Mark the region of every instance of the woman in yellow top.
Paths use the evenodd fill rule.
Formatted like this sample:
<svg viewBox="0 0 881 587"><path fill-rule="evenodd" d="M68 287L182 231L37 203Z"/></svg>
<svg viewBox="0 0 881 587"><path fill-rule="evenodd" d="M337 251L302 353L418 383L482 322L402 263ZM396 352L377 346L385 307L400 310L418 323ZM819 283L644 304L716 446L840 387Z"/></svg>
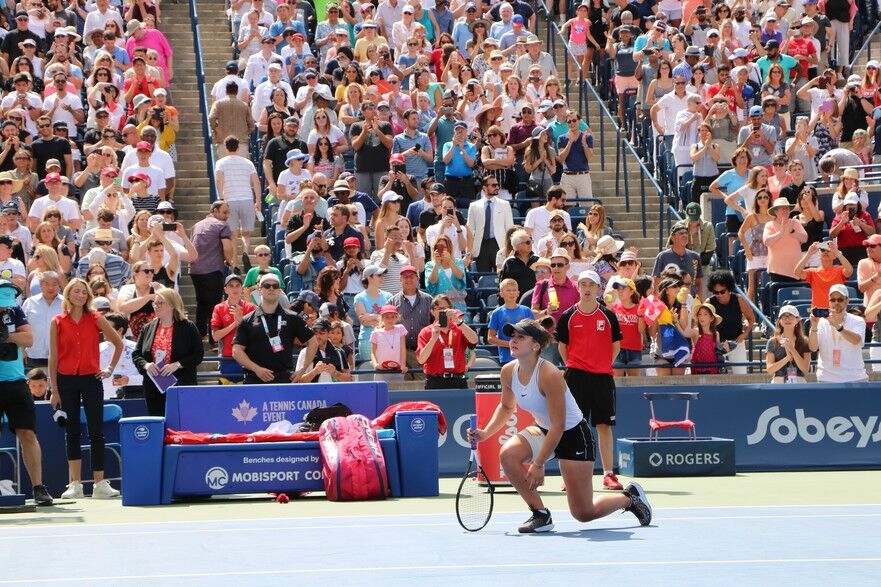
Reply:
<svg viewBox="0 0 881 587"><path fill-rule="evenodd" d="M362 91L362 96L365 92L363 74L358 64L353 62L345 67L341 83L337 87L335 93L335 98L339 104L347 103L347 89L350 84L358 84Z"/></svg>

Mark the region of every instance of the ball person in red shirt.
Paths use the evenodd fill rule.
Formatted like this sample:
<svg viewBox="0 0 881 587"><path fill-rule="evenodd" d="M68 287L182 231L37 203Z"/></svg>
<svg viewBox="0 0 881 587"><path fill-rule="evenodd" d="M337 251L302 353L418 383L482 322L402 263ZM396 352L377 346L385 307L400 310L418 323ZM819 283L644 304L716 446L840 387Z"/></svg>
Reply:
<svg viewBox="0 0 881 587"><path fill-rule="evenodd" d="M587 270L580 273L577 284L580 296L579 302L560 316L555 335L559 343L560 354L566 366L565 379L581 411L596 429L604 475L603 485L608 489L619 490L624 489L613 472L613 435L612 428L615 424L616 404L616 392L612 366L619 352L622 335L615 313L598 304L597 296L601 293L601 279L595 271Z"/></svg>
<svg viewBox="0 0 881 587"><path fill-rule="evenodd" d="M121 337L103 315L92 309L93 296L87 282L75 277L65 287L62 298L63 312L50 322L50 338L48 364L50 385L53 391L50 401L54 409L62 409L66 414L66 442L70 482L62 496L65 500L84 497L81 479L81 427L79 414L81 401L86 417L91 449L90 455L94 481L92 498L109 498L118 496L119 492L104 479L104 433L103 414L104 396L102 380L112 376L124 348ZM109 366L100 366L99 333L115 347Z"/></svg>

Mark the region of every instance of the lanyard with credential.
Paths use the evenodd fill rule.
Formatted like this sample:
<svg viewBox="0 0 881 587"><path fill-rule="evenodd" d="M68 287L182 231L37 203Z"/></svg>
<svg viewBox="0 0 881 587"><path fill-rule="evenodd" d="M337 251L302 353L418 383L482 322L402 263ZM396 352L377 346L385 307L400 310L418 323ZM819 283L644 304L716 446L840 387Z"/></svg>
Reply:
<svg viewBox="0 0 881 587"><path fill-rule="evenodd" d="M283 350L283 346L280 337L282 321L281 315L277 315L277 332L276 336L271 336L264 315L261 315L260 317L264 331L268 338L273 351L277 353Z"/></svg>

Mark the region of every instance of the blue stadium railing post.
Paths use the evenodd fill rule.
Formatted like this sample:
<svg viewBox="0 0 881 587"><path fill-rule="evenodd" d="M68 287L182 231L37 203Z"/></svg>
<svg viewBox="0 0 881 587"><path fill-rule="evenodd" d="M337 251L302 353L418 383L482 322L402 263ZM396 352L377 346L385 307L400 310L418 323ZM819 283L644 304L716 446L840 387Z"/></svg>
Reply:
<svg viewBox="0 0 881 587"><path fill-rule="evenodd" d="M189 0L189 12L190 12L197 81L199 92L200 109L202 114L202 128L207 168L206 172L209 180L210 202L216 201L218 196L214 173L215 161L208 118L209 112L207 99L206 84L203 59L200 28L196 4L196 0Z"/></svg>

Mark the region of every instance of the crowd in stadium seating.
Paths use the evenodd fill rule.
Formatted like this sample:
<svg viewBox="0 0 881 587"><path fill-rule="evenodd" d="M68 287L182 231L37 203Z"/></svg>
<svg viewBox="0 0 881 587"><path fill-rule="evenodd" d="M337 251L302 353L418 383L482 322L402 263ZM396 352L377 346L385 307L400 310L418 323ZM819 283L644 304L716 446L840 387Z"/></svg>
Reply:
<svg viewBox="0 0 881 587"><path fill-rule="evenodd" d="M261 213L269 244L257 275L274 271L282 277L295 309L309 322L325 316L347 350L347 369L374 367L385 380L418 370L456 387L465 369L457 363L428 365L421 334L431 334L437 304L454 309L452 331L469 333L462 352L470 366L479 358L506 359L502 325L531 314L558 317L577 300L576 277L587 268L599 272L608 306L615 306L628 346L617 372L637 374L646 341L661 373L681 373L683 363L746 362L745 340L756 324L752 307L730 287L696 308L694 301L708 292L702 281L728 285L727 277L706 278L715 267L742 258L746 295L773 316L779 303L761 303L767 284L815 286L812 307L826 307L829 286L847 281L867 249L862 240L875 233L875 222L867 212L857 170L844 168L871 162L877 64L870 61L865 78L848 74L850 31L858 12L854 2L761 2L751 6L702 3L561 3L560 30L568 39L564 73L535 33L536 6L526 2L395 2L331 3L314 14L306 1L294 8L235 1L229 13L236 48L225 77L214 84L211 123L218 157L216 177L229 208L233 245L226 265L247 268L250 232ZM637 142L641 133L659 171L672 171L685 218L672 229L668 248L658 255L649 280L642 280L636 249L628 249L593 193L590 170L594 136L561 87L561 77L575 74L575 61L587 77L609 88L620 122ZM717 231L699 199L707 190L725 199L728 248L720 254ZM824 215L810 181L841 181L830 217L833 245L825 244ZM645 299L661 300L660 321L645 318ZM402 285L414 276L419 282L402 298ZM433 305L415 298L417 290L435 296ZM692 367L691 373L718 373L719 367ZM213 297L220 301L223 285L215 279ZM544 353L560 363L554 343Z"/></svg>
<svg viewBox="0 0 881 587"><path fill-rule="evenodd" d="M273 273L287 294L278 300L343 352L335 375L297 367L307 381L345 378L355 368L375 369L382 379L427 376L439 387L459 385L466 370L506 362L503 325L528 315L558 317L578 299L575 281L584 270L595 270L602 280L603 302L615 308L624 337L617 373L637 375L645 345L661 373L679 373L687 362L712 364L690 372L716 373L718 361L746 362L745 341L757 322L749 299L772 318L790 300L805 320L810 307L828 307L830 286L850 283L849 299L859 296L871 325L878 300L877 228L859 166L872 162L881 94L878 63L870 60L862 77L848 71L852 23L870 9L852 0L741 3L589 1L552 6L567 44L563 64L536 34L537 5L527 2L391 1L315 5L307 1L242 0L230 3L231 59L212 89L209 122L217 159L214 175L221 203L193 227L177 222L175 168L179 115L168 99L174 74L172 49L161 31L161 7L152 1L74 3L33 0L15 5L0 50L4 87L0 160L0 270L18 287L32 323L45 325L61 309L59 292L74 274L87 279L99 309L123 314L135 339L155 316L153 301L160 287L177 288L181 273L189 273L196 289L195 323L203 337L218 341L224 375L237 378L243 369L232 357L236 326L261 300L262 276ZM580 70L608 94L619 123L668 183L684 214L651 269L643 266L600 202L618 195L593 193L594 135L563 85ZM48 351L45 334L27 353L27 366L45 367ZM722 226L700 199L708 191L727 203ZM830 181L835 193L829 208L811 181ZM659 317L645 318L649 298L658 302ZM267 243L252 249L253 232L266 234ZM810 301L793 299L801 286L812 292ZM556 345L550 344L545 356L560 363ZM710 272L729 266L731 281ZM456 351L444 362L443 347Z"/></svg>
<svg viewBox="0 0 881 587"><path fill-rule="evenodd" d="M18 301L35 333L34 343L26 352L26 366L45 369L49 355L48 324L62 311L61 292L73 276L85 278L96 299L96 307L120 312L129 320L134 337L153 318L152 295L161 287L175 288L184 263L194 260L197 254L182 223L175 222L175 142L180 123L177 109L169 104L169 90L174 76L173 51L160 29L161 9L153 0L122 3L105 0L69 3L62 0L31 0L8 5L1 18L6 24L0 49L3 97L0 103L0 208L0 276L20 289Z"/></svg>

